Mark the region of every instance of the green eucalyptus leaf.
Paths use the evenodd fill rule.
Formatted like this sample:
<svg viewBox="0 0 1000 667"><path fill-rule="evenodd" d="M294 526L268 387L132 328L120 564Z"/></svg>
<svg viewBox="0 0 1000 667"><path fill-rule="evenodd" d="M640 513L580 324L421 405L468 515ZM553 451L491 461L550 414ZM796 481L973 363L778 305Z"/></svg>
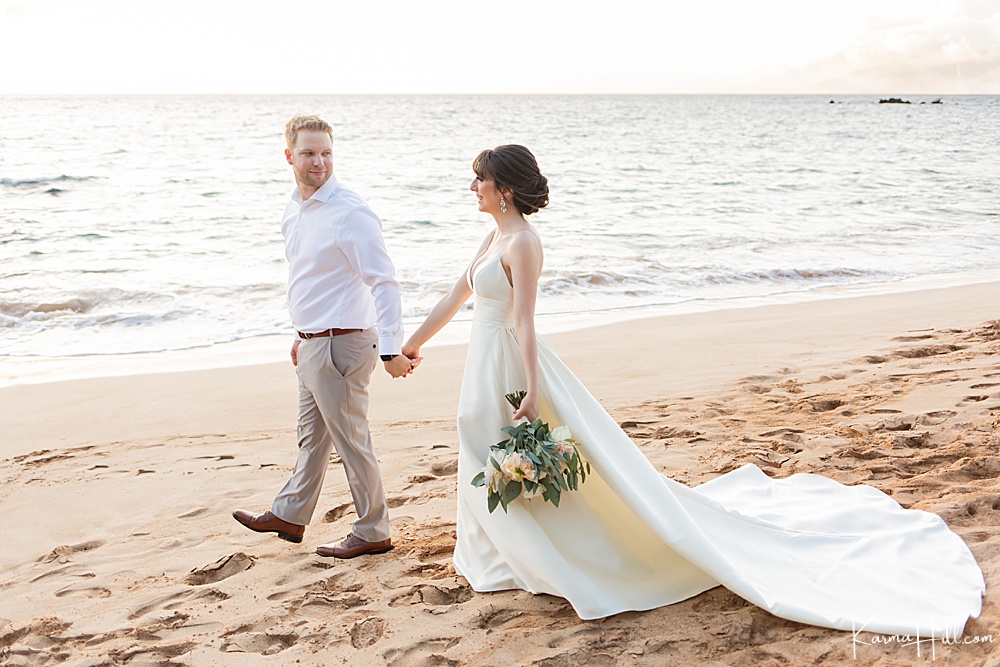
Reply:
<svg viewBox="0 0 1000 667"><path fill-rule="evenodd" d="M522 488L521 482L512 480L507 483L503 490L502 499L505 506L515 499L521 494Z"/></svg>
<svg viewBox="0 0 1000 667"><path fill-rule="evenodd" d="M481 471L471 480L471 484L477 487L485 485L485 472Z"/></svg>
<svg viewBox="0 0 1000 667"><path fill-rule="evenodd" d="M490 492L488 496L488 508L490 513L493 513L500 501L501 496L498 493Z"/></svg>
<svg viewBox="0 0 1000 667"><path fill-rule="evenodd" d="M560 490L557 486L553 485L551 488L549 495L549 499L555 507L558 507L561 494Z"/></svg>

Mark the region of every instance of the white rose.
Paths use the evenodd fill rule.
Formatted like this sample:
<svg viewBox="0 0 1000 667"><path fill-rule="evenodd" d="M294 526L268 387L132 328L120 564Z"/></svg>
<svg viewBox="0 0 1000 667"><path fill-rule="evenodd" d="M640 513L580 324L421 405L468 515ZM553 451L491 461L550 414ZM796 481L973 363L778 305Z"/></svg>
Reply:
<svg viewBox="0 0 1000 667"><path fill-rule="evenodd" d="M570 441L572 436L568 426L559 426L551 431L549 437L552 442L557 443Z"/></svg>

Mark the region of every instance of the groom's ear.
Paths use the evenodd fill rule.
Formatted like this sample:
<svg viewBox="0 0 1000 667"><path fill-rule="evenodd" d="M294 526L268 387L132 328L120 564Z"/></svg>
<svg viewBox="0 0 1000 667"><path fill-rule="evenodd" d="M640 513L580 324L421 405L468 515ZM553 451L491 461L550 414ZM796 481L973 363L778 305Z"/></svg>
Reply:
<svg viewBox="0 0 1000 667"><path fill-rule="evenodd" d="M285 156L288 163L288 164L292 165L293 163L291 150L287 148L284 151Z"/></svg>

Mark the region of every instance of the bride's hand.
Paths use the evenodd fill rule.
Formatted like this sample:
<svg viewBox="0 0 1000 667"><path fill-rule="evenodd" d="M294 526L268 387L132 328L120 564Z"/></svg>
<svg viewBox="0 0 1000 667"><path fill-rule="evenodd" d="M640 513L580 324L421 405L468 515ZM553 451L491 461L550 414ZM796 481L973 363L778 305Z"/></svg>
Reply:
<svg viewBox="0 0 1000 667"><path fill-rule="evenodd" d="M420 357L420 347L411 344L407 342L407 343L403 345L401 350L402 354L411 359L416 359Z"/></svg>
<svg viewBox="0 0 1000 667"><path fill-rule="evenodd" d="M515 421L521 418L526 418L528 422L532 422L539 417L539 402L537 394L528 393L522 400L519 408L514 411L513 418Z"/></svg>

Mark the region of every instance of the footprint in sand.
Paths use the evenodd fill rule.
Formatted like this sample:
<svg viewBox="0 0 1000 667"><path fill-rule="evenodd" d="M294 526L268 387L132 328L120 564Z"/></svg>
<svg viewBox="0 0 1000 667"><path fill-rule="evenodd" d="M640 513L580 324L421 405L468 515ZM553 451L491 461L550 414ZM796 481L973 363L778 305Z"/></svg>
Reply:
<svg viewBox="0 0 1000 667"><path fill-rule="evenodd" d="M190 585L199 586L221 581L253 567L256 559L242 552L236 553L226 556L211 564L203 567L194 569L185 577L184 582Z"/></svg>
<svg viewBox="0 0 1000 667"><path fill-rule="evenodd" d="M898 350L892 353L894 357L907 358L922 358L941 355L965 349L965 346L949 345L935 345L933 346L927 346Z"/></svg>
<svg viewBox="0 0 1000 667"><path fill-rule="evenodd" d="M495 629L501 627L518 619L528 616L527 612L520 610L503 607L497 608L491 605L487 609L480 611L476 618L470 623L470 627L477 629Z"/></svg>
<svg viewBox="0 0 1000 667"><path fill-rule="evenodd" d="M811 397L798 402L795 406L801 410L806 410L814 412L826 412L834 410L845 405L844 401L835 398L815 397Z"/></svg>
<svg viewBox="0 0 1000 667"><path fill-rule="evenodd" d="M332 523L337 521L344 516L354 512L354 507L353 502L346 502L326 512L322 519L322 523Z"/></svg>
<svg viewBox="0 0 1000 667"><path fill-rule="evenodd" d="M252 633L243 635L236 635L229 637L221 647L222 652L256 653L262 655L274 655L296 644L300 636L294 633L286 634Z"/></svg>
<svg viewBox="0 0 1000 667"><path fill-rule="evenodd" d="M941 424L949 419L958 415L958 413L950 410L944 411L936 411L927 413L917 418L916 423L921 425L934 426Z"/></svg>
<svg viewBox="0 0 1000 667"><path fill-rule="evenodd" d="M803 433L804 429L786 428L777 428L779 429L772 430L758 434L761 438L771 438L778 437L793 442L801 442L802 438L799 434Z"/></svg>
<svg viewBox="0 0 1000 667"><path fill-rule="evenodd" d="M385 621L379 617L369 617L355 624L349 632L352 646L358 649L370 646L379 640L384 634L386 625Z"/></svg>
<svg viewBox="0 0 1000 667"><path fill-rule="evenodd" d="M440 461L432 464L430 474L425 473L413 475L408 478L409 484L421 484L437 480L442 477L448 477L457 473L457 460L451 460L447 461Z"/></svg>
<svg viewBox="0 0 1000 667"><path fill-rule="evenodd" d="M457 460L450 460L450 461L434 463L431 468L431 471L434 475L439 477L455 475L457 473L458 465Z"/></svg>
<svg viewBox="0 0 1000 667"><path fill-rule="evenodd" d="M197 600L210 601L220 601L229 599L229 595L215 589L209 589L198 591L191 589L160 597L139 606L129 615L129 619L136 619L156 610L163 609L172 611L186 604Z"/></svg>
<svg viewBox="0 0 1000 667"><path fill-rule="evenodd" d="M963 406L984 401L990 397L987 395L975 395L973 396L967 396L961 401L956 406Z"/></svg>
<svg viewBox="0 0 1000 667"><path fill-rule="evenodd" d="M461 637L443 637L439 638L427 639L399 649L390 649L384 652L383 657L389 667L408 667L412 665L438 665L446 667L456 667L463 663L459 660L447 658L440 654L460 643ZM589 662L565 663L568 664L598 664Z"/></svg>
<svg viewBox="0 0 1000 667"><path fill-rule="evenodd" d="M298 581L300 577L310 577L314 575L316 570L323 571L335 568L335 564L326 560L312 561L302 564L298 568L291 570L284 570L282 575L272 583L275 586L283 586L290 583Z"/></svg>
<svg viewBox="0 0 1000 667"><path fill-rule="evenodd" d="M396 496L394 497L388 497L386 500L388 507L394 509L401 507L411 502L417 498L417 496Z"/></svg>
<svg viewBox="0 0 1000 667"><path fill-rule="evenodd" d="M472 591L470 587L462 585L450 587L435 585L417 585L389 600L389 606L394 607L422 604L436 606L461 604L472 598Z"/></svg>
<svg viewBox="0 0 1000 667"><path fill-rule="evenodd" d="M657 439L684 438L693 438L703 435L703 432L679 427L663 427L652 432L651 437Z"/></svg>
<svg viewBox="0 0 1000 667"><path fill-rule="evenodd" d="M423 579L436 579L445 578L453 575L453 571L450 566L442 563L434 562L421 563L402 572L402 576L407 577L413 577Z"/></svg>
<svg viewBox="0 0 1000 667"><path fill-rule="evenodd" d="M59 590L54 595L59 598L68 597L99 598L111 597L112 593L109 589L101 587L75 587L71 586Z"/></svg>
<svg viewBox="0 0 1000 667"><path fill-rule="evenodd" d="M314 568L300 568L295 574L283 576L275 582L275 586L282 586L289 583L294 584L286 589L273 593L266 598L270 601L281 601L293 598L304 599L312 594L320 594L344 592L356 592L363 588L362 584L356 582L357 576L357 570L342 570L320 581L310 581L304 584L300 583L301 578L315 574L307 571ZM329 569L334 566L324 561L319 563L309 563L323 569Z"/></svg>
<svg viewBox="0 0 1000 667"><path fill-rule="evenodd" d="M75 458L75 453L82 452L93 449L93 446L85 446L62 451L58 453L53 453L52 450L39 450L23 455L13 457L13 461L17 463L23 463L28 467L34 467L62 460L66 460Z"/></svg>
<svg viewBox="0 0 1000 667"><path fill-rule="evenodd" d="M173 658L187 654L199 645L193 642L182 642L174 644L135 647L128 649L113 649L107 654L112 660L111 664L119 665L132 664L152 665L177 664L169 661Z"/></svg>
<svg viewBox="0 0 1000 667"><path fill-rule="evenodd" d="M70 558L75 554L92 550L103 546L104 542L95 540L81 543L74 545L62 545L58 546L45 555L39 558L36 562L41 563L48 563L57 560L61 563L69 562Z"/></svg>
<svg viewBox="0 0 1000 667"><path fill-rule="evenodd" d="M634 429L640 427L657 423L656 421L648 421L630 420L620 422L619 426L623 429Z"/></svg>
<svg viewBox="0 0 1000 667"><path fill-rule="evenodd" d="M994 479L1000 476L1000 457L987 456L968 459L966 462L960 462L960 470L972 479Z"/></svg>

